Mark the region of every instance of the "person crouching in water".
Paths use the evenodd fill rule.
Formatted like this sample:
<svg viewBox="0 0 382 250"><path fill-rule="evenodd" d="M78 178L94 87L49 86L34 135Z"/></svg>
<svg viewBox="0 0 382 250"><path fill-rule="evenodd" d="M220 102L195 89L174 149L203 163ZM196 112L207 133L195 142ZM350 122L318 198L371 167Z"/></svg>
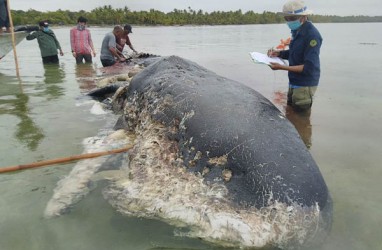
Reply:
<svg viewBox="0 0 382 250"><path fill-rule="evenodd" d="M139 53L134 49L134 48L130 40L129 35L130 34L132 33L132 29L131 25L127 24L124 27L124 33L122 37L116 39L117 43L117 47L118 51L117 52L122 55L123 55L123 51L126 44L127 44L132 51L137 54Z"/></svg>
<svg viewBox="0 0 382 250"><path fill-rule="evenodd" d="M101 48L101 53L100 57L102 65L105 67L111 66L117 63L117 61L122 62L126 60L123 56L118 53L116 46L116 38L120 38L124 35L124 31L122 27L120 26L115 26L112 32L106 34L103 40Z"/></svg>
<svg viewBox="0 0 382 250"><path fill-rule="evenodd" d="M26 39L29 40L37 39L39 46L43 63L44 64L58 64L59 62L58 53L58 49L62 57L64 54L62 50L59 42L56 37L54 33L49 27L49 23L45 20L46 21L40 21L39 24L40 29L31 33L27 35Z"/></svg>
<svg viewBox="0 0 382 250"><path fill-rule="evenodd" d="M76 59L76 63L79 64L83 63L84 60L86 64L87 63L92 63L92 54L95 58L96 54L93 44L90 31L86 28L87 20L85 17L80 16L77 20L77 26L70 30L70 38L72 55Z"/></svg>

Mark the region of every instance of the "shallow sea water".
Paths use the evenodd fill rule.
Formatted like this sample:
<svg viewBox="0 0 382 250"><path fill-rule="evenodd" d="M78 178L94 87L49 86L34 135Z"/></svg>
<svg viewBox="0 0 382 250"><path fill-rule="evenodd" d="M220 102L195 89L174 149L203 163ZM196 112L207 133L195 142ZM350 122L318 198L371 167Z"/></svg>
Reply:
<svg viewBox="0 0 382 250"><path fill-rule="evenodd" d="M366 24L316 24L324 39L321 52L322 76L310 117L297 120L296 125L303 136L326 181L334 201L334 221L331 234L320 250L382 249L382 212L381 179L382 103L381 73L382 23ZM114 118L113 114L97 115L90 113L93 103L82 94L94 85L94 79L102 75L98 55L91 67L77 67L70 53L69 28L53 27L64 50L65 56L60 58L60 67L46 67L42 65L37 42L24 40L17 47L20 75L20 79L16 78L13 54L8 54L0 63L0 167L20 164L77 154L83 151L82 142L84 138L93 136L109 125ZM74 163L0 175L1 198L0 203L0 249L154 249L159 247L202 249L220 249L197 240L174 236L176 229L161 222L120 216L102 197L101 192L103 183L99 182L92 192L72 208L68 214L54 219L43 219L43 212L57 182L69 173ZM246 25L234 26L135 27L131 39L137 51L161 55L177 55L191 60L219 74L243 83L253 88L275 103L281 110L285 110L285 95L287 88L287 77L285 72L274 72L264 65L253 64L249 56L250 51L264 52L290 35L285 25ZM98 54L103 37L111 28L90 27Z"/></svg>

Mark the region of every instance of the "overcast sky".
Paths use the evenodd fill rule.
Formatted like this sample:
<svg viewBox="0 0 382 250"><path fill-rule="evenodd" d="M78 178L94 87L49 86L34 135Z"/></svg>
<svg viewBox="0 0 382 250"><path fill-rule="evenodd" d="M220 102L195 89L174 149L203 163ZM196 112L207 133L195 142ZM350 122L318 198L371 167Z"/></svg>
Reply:
<svg viewBox="0 0 382 250"><path fill-rule="evenodd" d="M95 8L110 4L114 8L122 8L126 6L131 10L136 11L154 9L164 12L169 12L175 9L188 9L189 6L194 10L201 9L206 12L219 11L227 11L240 9L244 12L251 10L257 13L261 13L265 11L277 12L281 10L282 6L287 0L105 0L52 0L10 0L11 8L15 10L24 10L33 9L41 11L52 11L60 9L65 10L69 9L73 11L84 10L89 11ZM382 0L305 0L306 5L316 14L325 15L337 15L341 16L356 15L382 16Z"/></svg>

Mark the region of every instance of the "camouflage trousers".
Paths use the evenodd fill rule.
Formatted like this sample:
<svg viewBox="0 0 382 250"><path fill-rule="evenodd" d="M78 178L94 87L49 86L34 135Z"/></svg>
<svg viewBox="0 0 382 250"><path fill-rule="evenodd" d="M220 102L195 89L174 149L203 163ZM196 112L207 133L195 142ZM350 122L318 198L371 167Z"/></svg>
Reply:
<svg viewBox="0 0 382 250"><path fill-rule="evenodd" d="M289 86L287 98L288 96L287 104L291 106L297 111L305 111L310 110L311 106L312 107L314 95L317 89L317 86L313 86L311 87L304 87L294 88L290 87Z"/></svg>

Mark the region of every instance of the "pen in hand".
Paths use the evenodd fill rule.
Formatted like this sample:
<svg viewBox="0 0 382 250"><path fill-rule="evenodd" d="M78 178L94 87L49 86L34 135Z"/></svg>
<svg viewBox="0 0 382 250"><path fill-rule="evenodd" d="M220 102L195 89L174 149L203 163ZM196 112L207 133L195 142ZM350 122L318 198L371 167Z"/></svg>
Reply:
<svg viewBox="0 0 382 250"><path fill-rule="evenodd" d="M267 52L267 56L270 57L271 57L271 56L273 52L273 48L270 48Z"/></svg>
<svg viewBox="0 0 382 250"><path fill-rule="evenodd" d="M275 50L272 48L270 49L269 49L267 54L269 58L270 57L278 57L280 53L280 51Z"/></svg>

